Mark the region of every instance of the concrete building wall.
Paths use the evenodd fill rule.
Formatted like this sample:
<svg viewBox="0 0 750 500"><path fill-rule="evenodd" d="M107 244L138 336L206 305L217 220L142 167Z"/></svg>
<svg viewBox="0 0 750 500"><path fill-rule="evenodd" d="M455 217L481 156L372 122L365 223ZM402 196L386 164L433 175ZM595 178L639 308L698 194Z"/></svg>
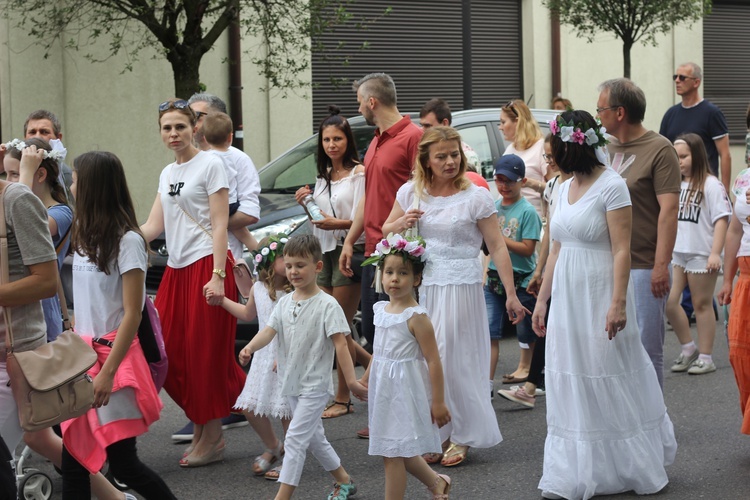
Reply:
<svg viewBox="0 0 750 500"><path fill-rule="evenodd" d="M95 149L113 151L123 161L139 219L145 220L155 197L159 173L173 158L161 141L158 129L158 104L174 95L174 81L170 64L154 51L143 51L139 60L132 62L133 70L122 72L128 60L125 55L115 56L102 63L90 63L82 54L54 47L49 58L44 59L42 49L34 45L32 40L6 19L0 19L0 123L3 142L22 135L24 121L29 112L41 108L52 110L60 118L63 128L63 141L69 152L68 163L78 154ZM250 56L244 55L242 64L245 149L259 168L308 135L312 112L309 98L292 92L284 98L279 91L268 92L266 83L250 62ZM228 67L223 61L227 56L227 39L225 33L216 43L213 50L204 56L201 66L201 82L206 85L207 91L228 100ZM91 48L97 56L105 58L107 45L101 40ZM243 49L255 48L258 42L243 39Z"/></svg>

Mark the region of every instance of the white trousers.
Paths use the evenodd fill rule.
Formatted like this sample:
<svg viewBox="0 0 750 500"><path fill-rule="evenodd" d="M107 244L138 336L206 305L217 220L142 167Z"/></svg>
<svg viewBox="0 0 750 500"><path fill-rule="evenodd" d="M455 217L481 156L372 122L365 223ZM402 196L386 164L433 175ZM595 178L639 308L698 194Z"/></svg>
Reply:
<svg viewBox="0 0 750 500"><path fill-rule="evenodd" d="M8 385L9 379L5 363L0 361L0 434L11 452L15 456L14 450L21 441L23 434L18 418L17 407L11 389Z"/></svg>
<svg viewBox="0 0 750 500"><path fill-rule="evenodd" d="M278 482L297 487L301 477L306 456L307 449L310 448L314 456L327 472L333 471L340 467L340 459L324 435L324 429L321 416L329 399L329 395L325 393L295 397L287 397L292 411L292 418L284 442L285 454L282 468Z"/></svg>

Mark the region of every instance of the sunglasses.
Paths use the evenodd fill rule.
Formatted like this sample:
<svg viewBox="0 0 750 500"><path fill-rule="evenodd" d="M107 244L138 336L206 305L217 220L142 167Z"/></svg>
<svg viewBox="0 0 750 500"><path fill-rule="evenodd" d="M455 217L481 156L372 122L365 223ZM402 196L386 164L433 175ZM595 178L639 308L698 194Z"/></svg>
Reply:
<svg viewBox="0 0 750 500"><path fill-rule="evenodd" d="M165 101L159 105L159 112L164 112L170 109L182 109L189 108L189 104L187 101L180 99L181 100L169 101Z"/></svg>
<svg viewBox="0 0 750 500"><path fill-rule="evenodd" d="M514 115L518 116L518 113L516 109L512 100L511 100L502 107L511 110Z"/></svg>
<svg viewBox="0 0 750 500"><path fill-rule="evenodd" d="M674 74L676 75L673 75L673 80L677 79L681 82L683 82L687 79L697 79L694 77L678 74Z"/></svg>

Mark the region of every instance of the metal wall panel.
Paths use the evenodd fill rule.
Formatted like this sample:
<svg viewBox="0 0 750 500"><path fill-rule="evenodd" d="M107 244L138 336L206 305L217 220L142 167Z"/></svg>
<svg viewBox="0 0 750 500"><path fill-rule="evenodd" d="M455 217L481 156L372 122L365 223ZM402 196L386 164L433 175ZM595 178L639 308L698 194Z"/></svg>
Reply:
<svg viewBox="0 0 750 500"><path fill-rule="evenodd" d="M747 129L745 116L750 102L750 21L750 3L724 2L716 0L713 5L712 13L705 18L703 25L704 47L704 97L721 108L727 120L730 132L730 143L743 145Z"/></svg>
<svg viewBox="0 0 750 500"><path fill-rule="evenodd" d="M393 77L397 87L399 109L403 113L417 113L425 101L433 97L445 98L454 110L464 109L464 102L473 102L473 107L495 106L511 97L519 96L521 87L520 20L520 0L405 0L393 3L390 15L382 16L386 4L373 0L358 0L348 7L354 20L321 37L324 51L313 51L312 63L313 83L313 129L326 116L329 103L338 105L346 117L357 114L356 97L350 86L353 81L371 72L385 72ZM464 71L466 57L472 62L468 79ZM366 30L356 26L364 18ZM364 50L358 49L365 41L369 47ZM464 13L470 17L470 22L465 22ZM466 33L464 26L469 26L470 33Z"/></svg>

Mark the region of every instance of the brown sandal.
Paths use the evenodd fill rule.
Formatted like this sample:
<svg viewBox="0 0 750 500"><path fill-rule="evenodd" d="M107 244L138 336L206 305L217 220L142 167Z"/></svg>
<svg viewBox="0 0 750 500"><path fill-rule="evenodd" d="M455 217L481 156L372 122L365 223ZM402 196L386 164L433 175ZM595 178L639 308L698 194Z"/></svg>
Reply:
<svg viewBox="0 0 750 500"><path fill-rule="evenodd" d="M327 411L335 406L341 406L345 407L346 411L335 415L326 416L325 414L320 418L324 419L328 419L335 418L355 412L354 411L353 404L351 400L345 403L343 402L339 402L335 400L326 406L324 412Z"/></svg>

